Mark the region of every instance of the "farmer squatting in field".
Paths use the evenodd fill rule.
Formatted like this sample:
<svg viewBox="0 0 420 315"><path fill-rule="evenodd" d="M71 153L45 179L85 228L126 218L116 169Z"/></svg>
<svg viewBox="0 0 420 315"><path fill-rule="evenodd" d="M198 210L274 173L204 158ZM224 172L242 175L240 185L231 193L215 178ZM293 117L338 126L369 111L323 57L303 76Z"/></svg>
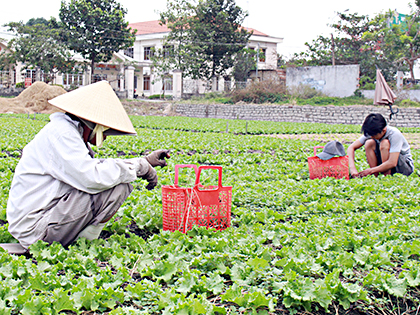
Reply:
<svg viewBox="0 0 420 315"><path fill-rule="evenodd" d="M130 183L139 177L148 181L147 189L154 189L158 180L156 171L153 167L166 165L165 158L169 158L168 150L158 150L143 158L119 159L96 159L89 143L100 147L107 135L135 135L136 132L126 112L108 82L102 81L59 96L49 101L53 105L64 111L52 114L49 122L24 149L22 156L16 168L9 194L7 209L7 218L9 225L9 232L26 248L40 239L50 243L57 241L66 247L80 237L91 239L97 238L107 221L111 219L134 188Z"/></svg>
<svg viewBox="0 0 420 315"><path fill-rule="evenodd" d="M350 174L354 177L362 177L373 174L377 176L381 174L387 175L396 173L400 173L409 176L414 170L414 166L409 144L402 134L397 128L387 125L386 121L381 114L370 114L366 117L362 127L363 135L349 146L347 150L349 161ZM356 150L363 146L364 145L369 168L360 172L357 171L354 159Z"/></svg>

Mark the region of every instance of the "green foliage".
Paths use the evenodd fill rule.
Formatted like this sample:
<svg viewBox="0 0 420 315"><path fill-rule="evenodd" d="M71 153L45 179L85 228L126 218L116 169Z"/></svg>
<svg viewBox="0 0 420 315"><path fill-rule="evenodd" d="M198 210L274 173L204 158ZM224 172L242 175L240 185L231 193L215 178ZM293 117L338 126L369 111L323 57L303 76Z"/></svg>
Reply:
<svg viewBox="0 0 420 315"><path fill-rule="evenodd" d="M160 12L160 22L169 28L170 32L165 41L165 46L174 46L173 53L167 54L162 50L155 58L154 64L162 72L170 66L174 69L179 69L183 71L183 75L198 79L210 79L214 76L222 76L226 74L227 70L233 68L235 54L243 49L252 33L247 32L241 25L247 14L231 0L212 0L200 1L196 3L183 0L167 1L167 12Z"/></svg>
<svg viewBox="0 0 420 315"><path fill-rule="evenodd" d="M16 88L24 88L25 87L24 82L20 82L16 83Z"/></svg>
<svg viewBox="0 0 420 315"><path fill-rule="evenodd" d="M403 107L419 107L420 105L420 103L409 99L404 99L399 102L399 105Z"/></svg>
<svg viewBox="0 0 420 315"><path fill-rule="evenodd" d="M377 15L370 24L378 26L364 33L362 38L365 42L364 49L375 51L378 59L382 61L393 62L393 64L386 67L378 65L384 72L384 76L388 81L395 74L395 70L405 70L409 69L412 79L414 79L414 74L413 70L415 61L419 58L417 52L420 47L420 40L417 34L420 27L420 18L416 9L412 8L411 14L406 16L404 23L398 24L392 24L388 21L393 18L394 11L390 10L382 14Z"/></svg>
<svg viewBox="0 0 420 315"><path fill-rule="evenodd" d="M114 52L131 47L135 39L135 31L128 27L128 23L124 19L126 11L116 0L70 0L69 3L63 0L61 6L59 15L61 22L61 26L65 31L63 35L70 49L80 54L91 62L92 75L94 70L94 64L98 62L106 62L110 60Z"/></svg>
<svg viewBox="0 0 420 315"><path fill-rule="evenodd" d="M73 56L66 43L62 41L62 37L63 33L55 19L48 21L44 19L31 19L26 25L21 22L12 22L8 24L9 30L15 32L18 36L13 38L8 44L9 48L12 53L9 53L12 63L19 61L25 64L29 67L40 67L44 73L45 80L48 82L53 80L55 73L60 72L66 72L71 70L75 63Z"/></svg>
<svg viewBox="0 0 420 315"><path fill-rule="evenodd" d="M373 79L365 75L363 77L362 75L359 81L360 87L360 89L367 90L375 90L376 84L375 86L376 78L377 77L373 78Z"/></svg>
<svg viewBox="0 0 420 315"><path fill-rule="evenodd" d="M244 49L238 52L237 52L233 69L233 77L235 81L242 82L246 82L249 77L250 71L254 69L255 69L256 63L256 56L255 51L245 48Z"/></svg>
<svg viewBox="0 0 420 315"><path fill-rule="evenodd" d="M313 155L313 146L324 144L317 141L282 139L257 135L276 133L360 133L360 126L286 123L231 120L226 134L226 120L179 117L156 117L132 116L132 120L139 137L108 137L103 147L97 150L97 158L137 157L162 147L172 150L166 169L157 168L159 183L157 189L146 191L143 179L133 181L134 189L113 219L109 221L101 239L90 241L81 238L67 249L56 243L49 245L40 241L30 246L31 257L9 255L0 249L0 314L56 314L60 313L131 314L222 314L321 313L372 313L415 312L420 302L418 287L420 283L420 242L418 190L420 182L418 174L358 178L350 180L328 178L309 180L307 158ZM162 231L162 185L172 185L174 181L174 165L187 164L223 166L223 185L233 187L231 227L221 231L195 227L186 234ZM6 212L8 190L22 149L48 121L48 115L37 115L37 120L26 119L26 115L2 114L0 118L0 171L0 242L15 241L7 231ZM356 164L362 168L367 166L363 152L356 151ZM412 152L416 169L420 168L420 151L415 148ZM420 128L403 129L403 132L420 132ZM251 135L243 135L246 122Z"/></svg>
<svg viewBox="0 0 420 315"><path fill-rule="evenodd" d="M339 21L330 25L331 29L331 36L320 36L309 43L305 43L307 50L301 53L295 55L287 62L289 66L308 66L339 65L349 65L356 64L360 65L360 73L362 77L376 78L376 65L382 70L384 76L388 82L394 77L396 70L405 70L401 63L400 57L394 52L399 49L390 38L384 43L384 36L389 37L387 25L387 20L389 13L385 19L381 14L373 18L355 13L349 14L338 12Z"/></svg>
<svg viewBox="0 0 420 315"><path fill-rule="evenodd" d="M235 103L241 101L251 103L255 103L259 104L264 103L274 103L283 101L289 98L286 95L286 89L283 83L278 81L272 80L266 80L268 81L254 82L249 85L244 89L235 90L232 94L232 101Z"/></svg>
<svg viewBox="0 0 420 315"><path fill-rule="evenodd" d="M164 99L171 100L172 98L172 96L170 95L158 94L154 94L149 96L148 95L148 99Z"/></svg>

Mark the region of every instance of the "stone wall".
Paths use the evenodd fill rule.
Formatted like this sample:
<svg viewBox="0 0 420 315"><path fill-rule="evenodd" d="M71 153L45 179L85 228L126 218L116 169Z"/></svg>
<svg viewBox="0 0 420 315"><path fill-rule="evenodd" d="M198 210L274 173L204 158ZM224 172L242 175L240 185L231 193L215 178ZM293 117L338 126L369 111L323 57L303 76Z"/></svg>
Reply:
<svg viewBox="0 0 420 315"><path fill-rule="evenodd" d="M313 106L307 105L303 106L285 105L207 105L175 104L174 111L181 115L191 117L233 119L292 122L325 123L330 124L356 124L361 125L365 117L371 113L380 113L388 120L390 112L388 107L382 106L360 106L356 105L352 106ZM399 127L420 127L420 108L401 108L398 113L392 117L390 124Z"/></svg>

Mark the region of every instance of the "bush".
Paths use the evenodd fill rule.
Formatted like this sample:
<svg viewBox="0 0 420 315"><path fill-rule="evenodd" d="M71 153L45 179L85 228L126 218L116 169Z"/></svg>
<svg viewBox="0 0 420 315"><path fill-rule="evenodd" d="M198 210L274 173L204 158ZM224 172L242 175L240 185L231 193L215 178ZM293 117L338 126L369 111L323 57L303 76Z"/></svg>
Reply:
<svg viewBox="0 0 420 315"><path fill-rule="evenodd" d="M288 90L289 95L293 98L308 99L315 97L326 96L320 91L315 89L308 85L302 84L301 85L290 87Z"/></svg>
<svg viewBox="0 0 420 315"><path fill-rule="evenodd" d="M376 87L374 83L366 83L363 87L364 90L375 90Z"/></svg>
<svg viewBox="0 0 420 315"><path fill-rule="evenodd" d="M367 76L362 76L359 81L360 87L360 89L365 90L374 90L375 88L375 84L376 78L371 78Z"/></svg>
<svg viewBox="0 0 420 315"><path fill-rule="evenodd" d="M420 105L420 103L409 99L405 99L400 102L400 106L409 107L419 107Z"/></svg>
<svg viewBox="0 0 420 315"><path fill-rule="evenodd" d="M16 88L25 88L24 82L19 82L17 83L16 84Z"/></svg>
<svg viewBox="0 0 420 315"><path fill-rule="evenodd" d="M151 95L147 98L150 99L160 99L171 100L174 98L170 95L156 94L152 95Z"/></svg>
<svg viewBox="0 0 420 315"><path fill-rule="evenodd" d="M259 104L266 103L275 103L285 101L289 99L286 93L286 89L283 83L275 80L266 80L268 81L254 82L249 85L244 89L239 90L235 90L232 94L232 100L234 104L240 101L250 103L255 103Z"/></svg>
<svg viewBox="0 0 420 315"><path fill-rule="evenodd" d="M312 98L306 99L298 99L297 102L300 105L335 105L340 103L340 101L339 99L335 97L321 96L317 96Z"/></svg>

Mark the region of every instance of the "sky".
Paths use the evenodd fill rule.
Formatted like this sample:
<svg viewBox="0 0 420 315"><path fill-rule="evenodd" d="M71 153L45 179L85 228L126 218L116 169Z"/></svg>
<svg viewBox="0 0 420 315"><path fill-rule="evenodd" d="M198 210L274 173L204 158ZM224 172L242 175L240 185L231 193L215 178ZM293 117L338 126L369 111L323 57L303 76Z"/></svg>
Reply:
<svg viewBox="0 0 420 315"><path fill-rule="evenodd" d="M283 43L278 45L278 52L289 58L293 53L297 53L305 50L305 42L311 42L320 35L328 36L332 29L327 25L339 20L336 12L358 13L372 17L390 9L408 15L411 11L409 4L415 2L408 0L314 0L236 0L236 4L249 13L243 25L257 30L274 37L283 38ZM61 0L20 0L16 3L7 2L0 11L0 25L10 22L22 21L26 22L31 18L43 17L47 19L54 17L58 18ZM166 10L167 0L118 0L127 11L126 20L131 23L155 20L159 19L159 12ZM0 39L4 35L0 28Z"/></svg>

